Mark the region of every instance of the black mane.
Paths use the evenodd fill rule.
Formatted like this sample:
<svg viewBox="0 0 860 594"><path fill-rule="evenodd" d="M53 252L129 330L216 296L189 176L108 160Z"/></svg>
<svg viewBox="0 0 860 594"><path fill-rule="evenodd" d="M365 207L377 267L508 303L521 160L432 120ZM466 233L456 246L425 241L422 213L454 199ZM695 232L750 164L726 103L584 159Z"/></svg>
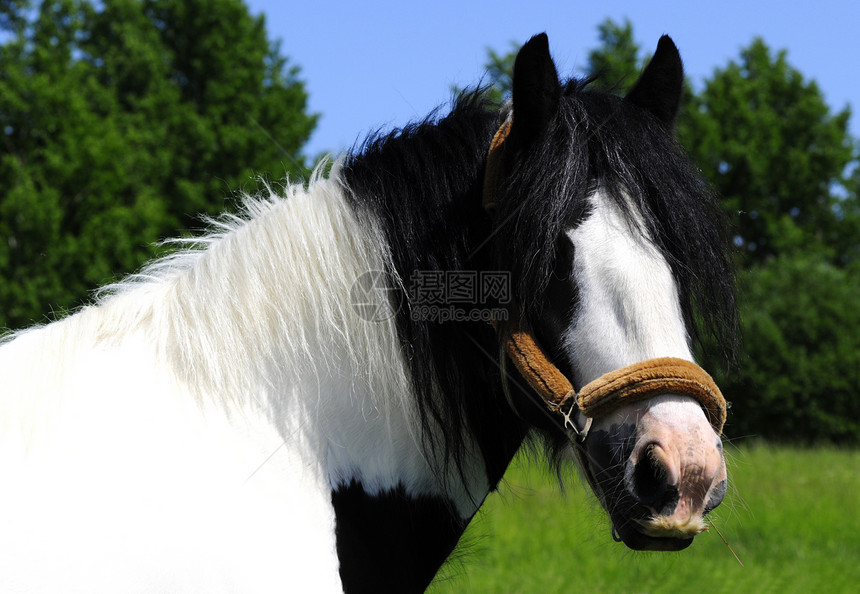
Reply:
<svg viewBox="0 0 860 594"><path fill-rule="evenodd" d="M374 136L348 157L343 172L357 214L368 213L381 224L391 249L395 271L389 271L392 286L402 291L402 305L396 316L401 345L409 363L427 447L464 475L465 436L474 435L480 445L495 444L493 451L483 451L491 484L495 485L528 429L497 399L501 392L500 374L497 365L498 347L493 329L486 322L442 323L415 321L411 315L417 311L408 291L417 271L489 270L492 260L490 249L475 249L491 234L490 220L481 206L485 161L491 138L501 121L497 110L487 104L481 90L460 95L449 115L437 120L433 116L385 136ZM432 440L431 424L444 426L440 442ZM439 468L441 476L448 468Z"/></svg>
<svg viewBox="0 0 860 594"><path fill-rule="evenodd" d="M724 354L731 357L736 343L737 327L731 266L714 194L689 161L669 129L648 112L616 96L589 90L586 81L572 80L565 85L561 105L537 151L519 156L517 167L501 191L496 229L480 203L489 141L504 118L484 102L480 90L460 96L450 114L437 120L433 117L384 136L376 135L347 157L343 172L355 212L380 222L391 249L395 270L388 271L393 286L401 290L404 304L396 315L399 335L410 369L426 438L435 422L445 428L441 441L425 443L448 464L454 464L464 476L465 435L474 435L481 447L492 487L500 480L506 466L532 425L544 430L556 446L565 442L562 434L537 406L521 405L525 398L514 381L518 410L515 414L503 395L499 369L499 347L494 330L484 322L435 323L414 320L409 288L416 271L509 270L513 281L512 313L533 321L542 315L543 296L557 260L556 241L564 229L587 212L586 198L598 185L618 203L632 224L636 224L630 205L640 211L645 233L665 257L675 277L690 337L714 338Z"/></svg>
<svg viewBox="0 0 860 594"><path fill-rule="evenodd" d="M639 230L657 247L673 271L689 336L696 342L714 343L728 361L734 361L738 338L738 325L734 292L733 267L728 254L724 220L712 187L703 179L669 129L653 115L615 95L589 90L587 81L573 79L564 84L560 110L550 124L539 150L519 157L516 168L504 189L497 217L505 228L497 233L505 239L497 243L497 256L501 265L509 267L517 287L518 313L531 323L543 314L543 295L555 267L557 238L589 210L584 198L599 187L616 202L632 227L641 227L630 208L635 207L645 228Z"/></svg>

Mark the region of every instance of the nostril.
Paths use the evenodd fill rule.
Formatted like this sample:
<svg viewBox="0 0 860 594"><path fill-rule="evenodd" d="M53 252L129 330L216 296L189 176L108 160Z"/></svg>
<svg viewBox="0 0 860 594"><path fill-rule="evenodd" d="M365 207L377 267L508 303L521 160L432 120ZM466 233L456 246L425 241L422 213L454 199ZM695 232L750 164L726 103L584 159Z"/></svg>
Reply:
<svg viewBox="0 0 860 594"><path fill-rule="evenodd" d="M642 498L646 499L650 499L658 495L665 489L666 483L666 468L657 458L654 453L654 445L649 445L646 449L639 461L634 467L633 472L633 485L637 495Z"/></svg>
<svg viewBox="0 0 860 594"><path fill-rule="evenodd" d="M628 469L627 478L629 492L637 502L650 508L661 515L670 515L677 505L679 498L679 493L677 487L668 483L668 471L655 450L655 444L651 444L645 448L637 463Z"/></svg>
<svg viewBox="0 0 860 594"><path fill-rule="evenodd" d="M712 487L711 492L710 490L708 501L704 508L703 515L708 513L718 506L720 505L726 494L727 490L727 480L724 479Z"/></svg>

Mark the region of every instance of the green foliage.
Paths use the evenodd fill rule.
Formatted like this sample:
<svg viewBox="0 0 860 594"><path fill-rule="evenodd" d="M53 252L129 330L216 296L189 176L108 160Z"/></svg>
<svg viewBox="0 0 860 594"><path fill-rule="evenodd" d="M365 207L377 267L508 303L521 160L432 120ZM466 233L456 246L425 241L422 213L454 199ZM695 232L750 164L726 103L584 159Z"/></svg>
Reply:
<svg viewBox="0 0 860 594"><path fill-rule="evenodd" d="M770 439L788 441L806 440L811 441L830 440L840 443L860 444L860 309L857 305L860 294L860 266L847 269L836 267L816 254L800 253L782 255L765 264L745 270L741 276L742 297L741 306L745 347L745 357L737 372L722 380L721 387L733 406L726 432L731 435L758 434Z"/></svg>
<svg viewBox="0 0 860 594"><path fill-rule="evenodd" d="M623 25L619 25L611 19L607 18L598 28L601 45L589 52L586 73L588 77L597 77L593 84L597 88L604 91L615 92L621 95L625 94L637 79L638 75L647 60L640 59L640 48L634 39L632 25L630 21L626 19Z"/></svg>
<svg viewBox="0 0 860 594"><path fill-rule="evenodd" d="M488 97L493 104L500 105L504 102L510 99L512 90L512 76L515 57L519 50L520 45L512 41L510 51L505 54L499 54L492 49L488 48L488 60L485 65L490 83L488 89Z"/></svg>
<svg viewBox="0 0 860 594"><path fill-rule="evenodd" d="M854 592L860 576L860 540L857 536L860 526L860 452L827 448L804 449L748 446L726 450L730 486L725 501L709 516L743 563L741 567L713 528L697 537L691 546L681 553L633 552L612 540L607 518L584 484L570 484L562 497L554 474L518 458L508 471L499 492L491 494L461 541L461 559L444 567L429 591L506 594L539 592L664 593ZM569 483L581 483L567 476Z"/></svg>
<svg viewBox="0 0 860 594"><path fill-rule="evenodd" d="M264 19L251 17L241 0L112 0L101 3L78 0L46 0L33 12L24 3L11 1L0 4L0 24L14 33L0 50L0 326L19 327L41 320L50 309L75 307L90 291L122 271L131 272L154 255L157 240L199 224L198 214L223 211L225 195L252 182L259 173L306 175L301 149L317 119L305 113L307 95L294 67L266 37Z"/></svg>
<svg viewBox="0 0 860 594"><path fill-rule="evenodd" d="M846 185L848 192L845 197L837 199L835 206L837 224L831 229L825 241L832 253L834 262L838 265L845 267L860 263L860 142L854 141L858 146L856 153L858 157L852 165L853 169L847 180Z"/></svg>
<svg viewBox="0 0 860 594"><path fill-rule="evenodd" d="M680 130L681 139L705 174L716 185L734 222L737 243L742 247L744 263L762 263L777 254L782 218L787 217L803 231L802 241L808 247L825 250L839 234L841 222L837 189L844 185L843 175L850 162L855 159L854 148L847 130L850 111L847 107L837 114L832 114L815 82L805 80L802 74L788 64L785 50L774 54L760 38L741 52L741 59L717 71L694 101Z"/></svg>
<svg viewBox="0 0 860 594"><path fill-rule="evenodd" d="M745 354L734 373L720 380L722 388L734 405L728 432L734 435L755 434L774 439L860 443L860 310L856 306L860 290L857 261L860 254L860 202L845 174L857 160L854 143L847 131L849 108L832 115L817 85L788 64L785 50L774 54L760 38L741 51L741 60L715 72L692 102L678 128L681 140L719 192L730 221L741 267L741 309Z"/></svg>

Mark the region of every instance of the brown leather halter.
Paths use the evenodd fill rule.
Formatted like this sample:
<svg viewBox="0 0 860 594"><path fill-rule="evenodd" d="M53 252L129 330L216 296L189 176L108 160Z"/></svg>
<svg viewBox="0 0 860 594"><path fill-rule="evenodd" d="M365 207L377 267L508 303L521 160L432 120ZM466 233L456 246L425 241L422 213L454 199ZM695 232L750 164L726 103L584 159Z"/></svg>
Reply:
<svg viewBox="0 0 860 594"><path fill-rule="evenodd" d="M515 322L494 324L508 356L523 377L551 410L563 416L565 425L577 433L579 439L584 440L590 428L593 418L605 415L623 406L663 394L691 396L701 404L714 430L720 435L726 418L727 404L717 385L709 374L697 364L680 358L666 357L649 359L609 372L587 384L577 392L570 381L548 358L529 331L522 328ZM501 149L511 130L511 121L509 118L495 134L489 150L483 193L483 206L491 216L495 210L502 171ZM587 419L584 427L579 427L572 418L578 409Z"/></svg>

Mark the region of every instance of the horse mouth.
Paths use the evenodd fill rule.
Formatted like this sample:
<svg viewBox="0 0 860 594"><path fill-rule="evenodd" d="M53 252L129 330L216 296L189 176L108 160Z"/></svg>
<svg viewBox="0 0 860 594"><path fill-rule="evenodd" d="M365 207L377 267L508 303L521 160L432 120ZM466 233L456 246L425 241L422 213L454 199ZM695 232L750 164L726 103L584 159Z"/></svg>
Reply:
<svg viewBox="0 0 860 594"><path fill-rule="evenodd" d="M689 547L693 541L693 536L663 536L659 537L646 534L633 524L627 523L624 528L619 529L614 525L612 529L613 538L618 542L622 542L629 548L633 550L644 551L679 551Z"/></svg>

